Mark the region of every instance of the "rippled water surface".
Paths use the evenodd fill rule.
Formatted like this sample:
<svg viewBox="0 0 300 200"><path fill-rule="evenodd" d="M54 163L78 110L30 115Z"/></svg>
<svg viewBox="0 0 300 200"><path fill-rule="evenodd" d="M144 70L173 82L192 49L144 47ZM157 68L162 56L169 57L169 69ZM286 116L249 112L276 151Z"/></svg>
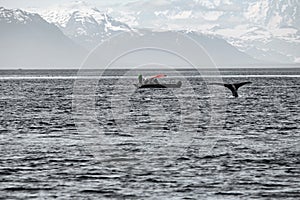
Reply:
<svg viewBox="0 0 300 200"><path fill-rule="evenodd" d="M247 70L225 70L221 72L224 82L252 81L252 85L246 85L239 89L240 98L233 98L227 89L214 93L207 87L204 79L192 70L179 72L180 77L171 75L161 82L175 82L179 77L184 81L181 89L144 89L136 90L132 83L136 81L134 76L123 76L121 71L109 71L92 86L89 79L76 80L77 71L1 71L0 81L0 196L4 199L28 199L32 198L49 199L57 198L66 199L250 199L300 199L300 97L300 69L274 69L258 70Z"/></svg>

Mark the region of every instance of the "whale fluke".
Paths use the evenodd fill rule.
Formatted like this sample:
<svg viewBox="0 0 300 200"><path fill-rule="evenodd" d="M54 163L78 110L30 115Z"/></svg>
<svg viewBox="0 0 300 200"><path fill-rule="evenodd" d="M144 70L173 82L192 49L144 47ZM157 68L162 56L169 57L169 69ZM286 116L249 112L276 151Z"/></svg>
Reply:
<svg viewBox="0 0 300 200"><path fill-rule="evenodd" d="M243 82L239 83L228 84L220 83L208 83L208 85L219 85L224 86L229 89L231 90L232 94L234 97L238 97L238 93L237 92L240 87L247 84L251 84L253 82Z"/></svg>

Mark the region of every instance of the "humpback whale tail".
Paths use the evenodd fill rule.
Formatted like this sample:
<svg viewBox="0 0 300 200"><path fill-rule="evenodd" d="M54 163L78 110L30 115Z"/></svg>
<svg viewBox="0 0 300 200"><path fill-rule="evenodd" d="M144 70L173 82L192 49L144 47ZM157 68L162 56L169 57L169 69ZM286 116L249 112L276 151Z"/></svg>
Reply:
<svg viewBox="0 0 300 200"><path fill-rule="evenodd" d="M238 97L238 93L237 92L240 87L247 84L251 84L253 82L243 82L239 83L228 84L220 83L210 83L207 85L219 85L224 86L229 89L231 90L232 94L234 97Z"/></svg>

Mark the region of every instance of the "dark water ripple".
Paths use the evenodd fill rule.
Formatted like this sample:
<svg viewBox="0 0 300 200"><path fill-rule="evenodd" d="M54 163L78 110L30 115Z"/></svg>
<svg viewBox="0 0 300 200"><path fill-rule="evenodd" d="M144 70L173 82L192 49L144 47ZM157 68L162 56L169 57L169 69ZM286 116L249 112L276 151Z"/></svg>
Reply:
<svg viewBox="0 0 300 200"><path fill-rule="evenodd" d="M253 77L246 79L255 83L240 90L241 97L237 99L231 98L229 93L225 93L227 104L224 113L226 120L221 128L210 128L208 123L210 116L209 93L196 86L201 84L199 79L191 79L199 101L198 109L202 116L196 124L187 120L184 134L198 133L192 142L182 144L170 141L171 135L182 131L178 125L181 119L178 117L182 112L178 99L170 97L170 91L143 92L133 95L131 100L132 104L129 117L124 121L124 127L130 127L123 132L108 111L114 106L109 103L114 91L109 80L100 81L96 97L97 121L104 130L105 137L110 138L113 145L105 144L100 148L88 138L94 139L94 133L82 135L78 128L78 119L72 111L73 80L1 80L0 111L0 197L6 199L137 199L300 199L300 139L299 78L286 77L261 78ZM160 115L156 116L158 104L164 110L167 120ZM244 78L228 78L224 81L240 81ZM208 134L209 129L213 134Z"/></svg>

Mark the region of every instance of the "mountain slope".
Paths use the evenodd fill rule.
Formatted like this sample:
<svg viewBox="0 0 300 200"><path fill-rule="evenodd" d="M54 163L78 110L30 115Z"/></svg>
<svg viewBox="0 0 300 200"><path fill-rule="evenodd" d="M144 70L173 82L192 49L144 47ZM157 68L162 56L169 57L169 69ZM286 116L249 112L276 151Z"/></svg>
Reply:
<svg viewBox="0 0 300 200"><path fill-rule="evenodd" d="M209 36L195 32L190 32L186 34L193 39L205 49L211 57L215 63L219 66L249 65L253 65L258 64L263 62L254 59L250 56L240 51L231 45L223 39L213 36Z"/></svg>
<svg viewBox="0 0 300 200"><path fill-rule="evenodd" d="M216 0L174 0L170 1L164 0L147 0L143 1L138 1L129 3L111 12L116 19L135 27L145 27L154 29L177 30L193 30L215 35L221 37L239 49L259 59L264 59L268 61L288 63L299 62L300 58L300 51L298 51L300 44L300 5L299 1L293 0L284 1L264 0L251 0L247 1L233 0L226 0L222 1ZM279 60L277 55L281 55Z"/></svg>
<svg viewBox="0 0 300 200"><path fill-rule="evenodd" d="M129 68L151 63L161 64L176 68L191 68L191 62L197 67L209 68L214 66L215 63L217 67L238 66L247 66L262 63L239 51L234 47L222 39L211 36L207 36L196 32L189 32L165 31L139 30L139 33L132 34L132 33L123 34L119 35L111 41L104 42L102 48L97 48L93 51L86 64L86 67L91 68L98 66L105 66L113 60L114 60L109 67L124 68Z"/></svg>
<svg viewBox="0 0 300 200"><path fill-rule="evenodd" d="M78 2L72 3L69 5L63 5L55 7L40 11L41 16L49 22L53 23L61 29L65 35L66 35L74 41L88 49L91 49L104 40L109 38L109 37L119 33L132 31L130 27L126 24L116 20L111 17L105 13L101 12L96 8L90 6L83 2Z"/></svg>
<svg viewBox="0 0 300 200"><path fill-rule="evenodd" d="M92 49L104 40L119 33L132 32L139 32L144 30L138 28L133 30L127 25L116 20L115 20L97 9L82 2L53 7L38 12L48 21L55 24L70 38L90 50ZM248 65L258 63L258 61L253 59L249 56L239 51L222 39L217 37L209 37L202 34L198 34L191 31L190 35L194 36L196 41L203 45L209 52L218 65L238 65L236 64ZM151 31L155 32L157 31L153 30Z"/></svg>
<svg viewBox="0 0 300 200"><path fill-rule="evenodd" d="M70 67L74 68L79 66L86 52L83 48L76 44L62 33L56 26L47 22L37 14L30 13L20 10L6 9L0 6L0 41L1 45L0 54L0 68L7 68L13 67L18 68L63 68Z"/></svg>

